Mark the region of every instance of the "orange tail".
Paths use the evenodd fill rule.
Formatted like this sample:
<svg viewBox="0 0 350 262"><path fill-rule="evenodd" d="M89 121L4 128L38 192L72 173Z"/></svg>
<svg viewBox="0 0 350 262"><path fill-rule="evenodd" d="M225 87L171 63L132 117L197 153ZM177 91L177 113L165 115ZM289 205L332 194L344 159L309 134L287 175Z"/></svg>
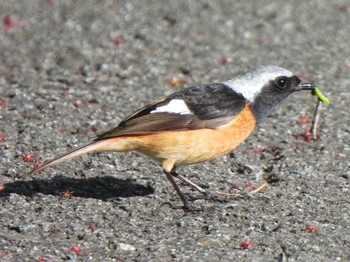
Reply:
<svg viewBox="0 0 350 262"><path fill-rule="evenodd" d="M40 166L33 169L28 174L32 174L44 169L45 168L55 165L67 160L74 158L83 154L97 150L102 148L110 143L111 142L107 139L105 140L93 141L79 147L71 151L61 155L49 160L47 160L40 165Z"/></svg>

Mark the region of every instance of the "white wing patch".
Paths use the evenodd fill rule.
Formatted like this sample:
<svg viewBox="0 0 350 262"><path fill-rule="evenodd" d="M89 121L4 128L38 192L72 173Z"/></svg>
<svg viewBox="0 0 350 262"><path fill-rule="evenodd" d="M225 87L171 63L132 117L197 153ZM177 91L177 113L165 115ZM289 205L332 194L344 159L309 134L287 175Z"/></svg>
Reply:
<svg viewBox="0 0 350 262"><path fill-rule="evenodd" d="M179 99L172 99L174 100L170 100L168 104L158 107L154 110L149 113L161 113L159 112L174 113L183 115L186 114L192 114L192 113L183 100Z"/></svg>

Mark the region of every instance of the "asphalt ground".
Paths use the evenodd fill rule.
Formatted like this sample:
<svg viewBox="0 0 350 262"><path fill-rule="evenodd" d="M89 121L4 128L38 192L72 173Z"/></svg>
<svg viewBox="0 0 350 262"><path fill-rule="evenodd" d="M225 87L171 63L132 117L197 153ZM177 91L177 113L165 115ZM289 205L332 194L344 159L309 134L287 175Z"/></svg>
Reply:
<svg viewBox="0 0 350 262"><path fill-rule="evenodd" d="M349 115L350 57L350 5L348 0L320 1L184 1L117 1L47 0L0 1L0 18L2 22L0 33L0 202L0 261L158 261L350 261L350 214L349 185L350 119ZM222 197L209 199L181 184L192 208L189 212L182 211L180 200L156 163L137 153L97 153L87 155L33 175L27 173L38 162L64 152L93 138L97 133L112 127L133 111L184 86L226 80L251 67L268 64L281 66L317 84L332 103L322 107L318 139L309 141L305 131L309 129L317 98L306 93L294 94L260 126L247 141L230 154L207 163L183 168L178 172L211 191L242 193L237 197ZM248 192L269 180L269 186L255 195Z"/></svg>

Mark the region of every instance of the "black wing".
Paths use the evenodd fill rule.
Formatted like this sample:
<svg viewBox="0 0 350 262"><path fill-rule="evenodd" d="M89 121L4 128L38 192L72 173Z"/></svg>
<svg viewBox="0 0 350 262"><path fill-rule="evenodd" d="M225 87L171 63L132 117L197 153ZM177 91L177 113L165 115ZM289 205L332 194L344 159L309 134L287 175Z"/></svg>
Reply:
<svg viewBox="0 0 350 262"><path fill-rule="evenodd" d="M126 118L116 127L99 135L95 140L127 135L137 135L150 134L169 131L177 131L192 130L204 128L216 128L229 122L245 107L246 102L244 98L222 83L216 83L214 84L202 85L186 88L152 104L146 106L137 111ZM163 107L170 103L174 99L184 101L190 112L184 114L168 112L156 112L157 108Z"/></svg>
<svg viewBox="0 0 350 262"><path fill-rule="evenodd" d="M173 94L168 98L173 99L180 99L184 100L189 108L199 119L206 120L230 116L234 116L242 110L245 106L246 101L242 95L238 94L230 88L224 84L220 83L213 83L215 84L200 85L188 88Z"/></svg>

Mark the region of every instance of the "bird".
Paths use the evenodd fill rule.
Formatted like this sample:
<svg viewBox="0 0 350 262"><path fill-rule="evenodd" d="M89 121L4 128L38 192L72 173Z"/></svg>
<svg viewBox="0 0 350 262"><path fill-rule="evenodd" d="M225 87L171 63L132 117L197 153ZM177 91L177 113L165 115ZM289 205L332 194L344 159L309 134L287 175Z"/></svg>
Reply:
<svg viewBox="0 0 350 262"><path fill-rule="evenodd" d="M160 163L164 173L182 201L184 209L189 209L189 203L175 180L178 179L202 193L207 193L204 189L176 171L178 167L205 162L226 154L233 150L240 144L245 141L255 128L265 120L269 113L289 96L297 91L308 90L314 91L317 85L302 81L299 77L290 71L281 67L272 65L266 65L252 68L245 72L237 75L230 80L206 84L199 84L182 89L164 98L145 106L128 116L113 128L98 135L89 142L68 152L46 161L39 166L30 171L30 175L46 168L89 152L109 151L118 152L136 151L150 157Z"/></svg>

